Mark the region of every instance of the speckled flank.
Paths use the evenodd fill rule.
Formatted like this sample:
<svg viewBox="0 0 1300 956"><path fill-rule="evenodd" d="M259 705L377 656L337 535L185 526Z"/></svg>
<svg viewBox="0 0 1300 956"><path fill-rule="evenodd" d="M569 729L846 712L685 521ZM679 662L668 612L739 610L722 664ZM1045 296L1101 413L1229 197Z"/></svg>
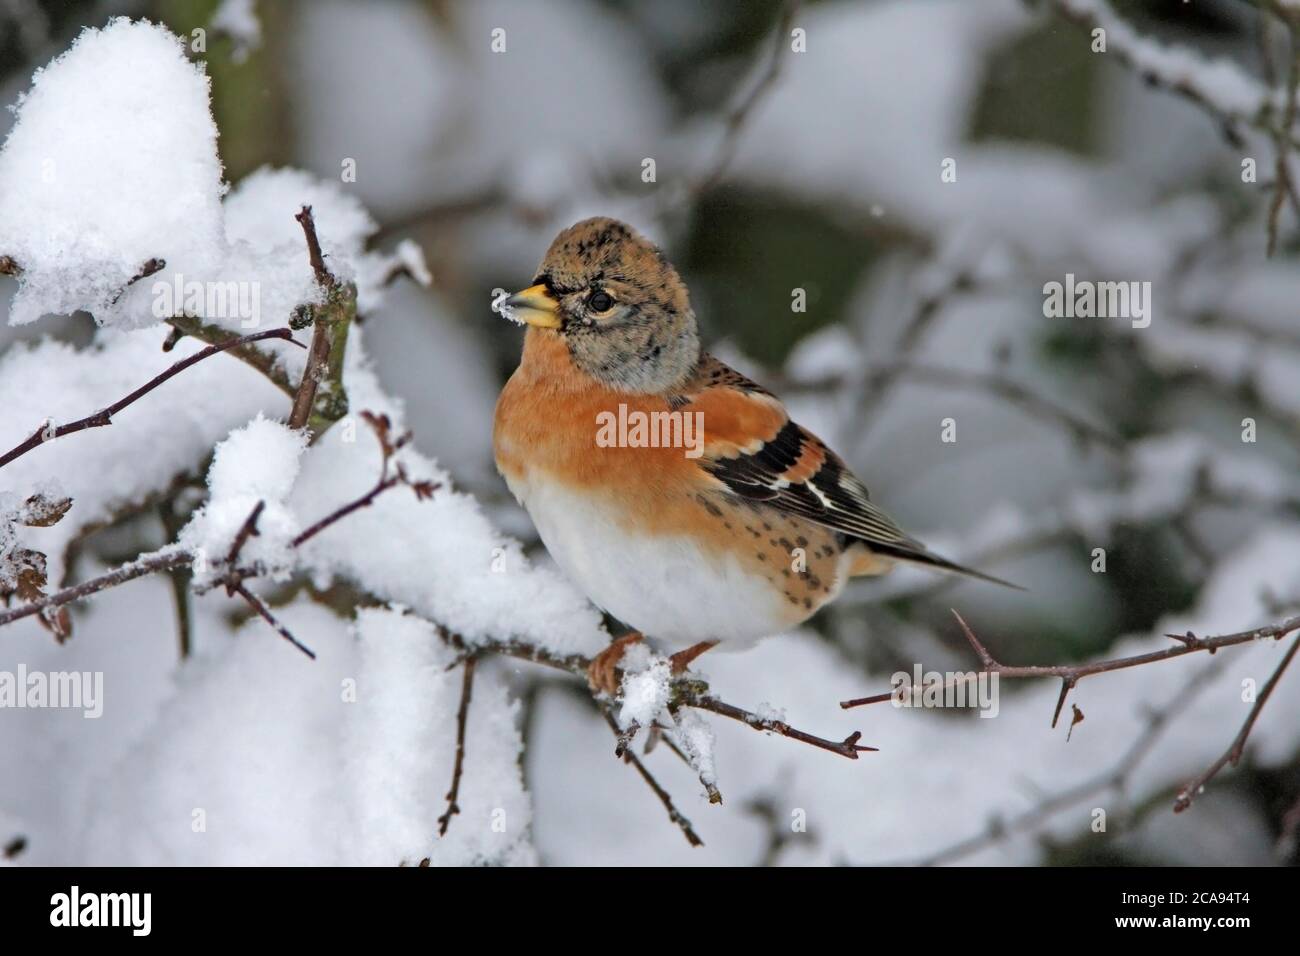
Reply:
<svg viewBox="0 0 1300 956"><path fill-rule="evenodd" d="M748 573L764 578L775 589L779 589L787 608L786 627L800 623L839 593L845 577L845 552L835 533L805 520L777 513L760 505L744 504L740 509L720 507L709 495L697 494L694 498L709 520L717 525L710 537L732 542L729 548ZM733 522L733 518L741 522L738 528Z"/></svg>

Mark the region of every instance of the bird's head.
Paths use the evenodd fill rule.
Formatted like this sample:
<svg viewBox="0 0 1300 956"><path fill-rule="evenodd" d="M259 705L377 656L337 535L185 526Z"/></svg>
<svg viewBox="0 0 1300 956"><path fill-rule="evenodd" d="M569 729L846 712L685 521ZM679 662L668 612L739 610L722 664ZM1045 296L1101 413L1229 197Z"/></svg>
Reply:
<svg viewBox="0 0 1300 956"><path fill-rule="evenodd" d="M590 218L561 231L547 251L531 286L503 302L520 321L562 338L575 364L594 378L621 392L667 392L684 380L699 360L699 343L696 323L684 282L659 249L626 224L610 218Z"/></svg>

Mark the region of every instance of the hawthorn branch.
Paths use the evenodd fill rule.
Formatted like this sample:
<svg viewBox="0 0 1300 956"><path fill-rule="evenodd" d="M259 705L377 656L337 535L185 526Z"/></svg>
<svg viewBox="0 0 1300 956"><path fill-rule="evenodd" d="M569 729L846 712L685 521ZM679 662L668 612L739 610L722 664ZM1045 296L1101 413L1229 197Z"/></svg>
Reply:
<svg viewBox="0 0 1300 956"><path fill-rule="evenodd" d="M1120 438L1083 418L1051 399L1022 384L1008 380L999 375L932 366L912 361L901 361L872 373L884 377L888 381L901 376L916 381L969 391L986 393L1003 400L1030 416L1044 421L1059 423L1079 441L1093 443L1109 451L1124 454L1127 445Z"/></svg>
<svg viewBox="0 0 1300 956"><path fill-rule="evenodd" d="M115 305L132 286L146 278L155 274L166 267L166 260L156 257L146 261L141 267L112 298L111 303Z"/></svg>
<svg viewBox="0 0 1300 956"><path fill-rule="evenodd" d="M681 830L687 841L693 847L704 846L703 841L695 831L689 819L678 810L671 796L630 748L625 748L621 754L623 761L633 766L647 785L661 802L671 821ZM617 740L621 732L616 720L607 709L602 708L602 715L610 727Z"/></svg>
<svg viewBox="0 0 1300 956"><path fill-rule="evenodd" d="M54 607L59 607L90 595L154 573L191 565L194 557L183 549L155 553L126 564L74 586L67 587L21 606L0 611L0 627Z"/></svg>
<svg viewBox="0 0 1300 956"><path fill-rule="evenodd" d="M1300 795L1283 815L1278 843L1278 855L1284 857L1288 856L1295 851L1298 833L1300 835Z"/></svg>
<svg viewBox="0 0 1300 956"><path fill-rule="evenodd" d="M754 110L780 77L787 52L787 45L794 20L801 5L800 0L786 0L776 28L773 47L766 67L752 88L727 117L723 137L710 169L698 182L693 191L698 194L709 190L721 180L735 155L741 133Z"/></svg>
<svg viewBox="0 0 1300 956"><path fill-rule="evenodd" d="M1109 51L1119 63L1135 72L1149 85L1184 98L1216 121L1229 144L1238 149L1244 144L1241 127L1253 128L1274 138L1280 135L1293 146L1297 145L1291 127L1279 129L1272 121L1272 90L1259 90L1259 105L1253 110L1223 103L1212 86L1191 70L1172 71L1147 60L1136 40L1140 39L1134 30L1107 6L1076 0L1047 0L1048 6L1062 19L1089 31L1101 27L1106 32Z"/></svg>
<svg viewBox="0 0 1300 956"><path fill-rule="evenodd" d="M854 760L858 759L858 754L864 752L876 752L878 748L860 745L856 742L861 738L861 733L855 731L842 741L834 741L801 731L780 720L763 717L708 695L696 695L688 692L681 699L681 704L721 715L740 722L759 732L771 732Z"/></svg>
<svg viewBox="0 0 1300 956"><path fill-rule="evenodd" d="M163 346L163 351L170 352L181 337L189 336L212 345L223 344L229 345L229 353L254 368L290 398L295 397L296 389L274 355L247 344L235 344L238 338L221 326L205 323L191 316L181 315L165 320L172 327L172 333ZM299 347L306 348L303 344L293 340Z"/></svg>
<svg viewBox="0 0 1300 956"><path fill-rule="evenodd" d="M438 818L439 837L446 835L452 816L460 813L458 798L464 765L466 731L471 700L476 663L476 656L470 655L464 659L461 695L457 716L456 751L451 785L446 797L448 804L446 812Z"/></svg>
<svg viewBox="0 0 1300 956"><path fill-rule="evenodd" d="M188 357L177 362L142 386L111 405L83 419L53 428L47 423L38 429L27 439L0 457L0 468L44 443L72 433L92 428L111 425L113 416L188 368L216 354L255 342L270 339L279 339L296 343L289 328L278 328L232 339L228 342L212 345Z"/></svg>
<svg viewBox="0 0 1300 956"><path fill-rule="evenodd" d="M170 548L143 557L74 586L67 587L21 606L0 611L0 627L53 607L58 607L149 574L192 566L196 555L178 548ZM398 465L396 480L389 480L388 473L392 457L410 438L409 431L395 440L389 437L387 418L363 413L363 418L375 424L383 453L383 473L377 486L318 522L294 539L293 546L297 547L337 521L361 507L369 505L381 493L399 484L409 485L420 500L428 499L439 486L429 481L411 481ZM214 586L224 586L248 599L240 590L243 581L261 575L261 568L237 566L244 543L254 532L254 526L264 504L259 502L238 533L227 558L228 566L224 574L213 582ZM269 610L248 601L266 619ZM280 623L268 618L283 635ZM287 636L295 645L301 647L292 636Z"/></svg>
<svg viewBox="0 0 1300 956"><path fill-rule="evenodd" d="M295 217L303 229L310 262L318 284L325 293L325 304L308 310L313 319L314 326L307 364L296 393L288 424L294 430L308 428L314 438L346 413L347 402L342 380L348 329L355 316L356 298L355 286L340 284L325 264L310 206L303 206Z"/></svg>
<svg viewBox="0 0 1300 956"><path fill-rule="evenodd" d="M1300 95L1300 31L1297 27L1297 20L1292 17L1283 17L1287 30L1290 57L1287 74L1286 99L1282 121L1282 130L1274 132L1273 139L1275 150L1275 180L1267 218L1267 255L1271 257L1276 250L1279 236L1281 211L1287 199L1291 201L1293 210L1300 216L1300 198L1291 171L1290 161L1291 141L1287 133L1294 128L1297 114L1297 100ZM1269 8L1265 7L1259 15L1266 20Z"/></svg>
<svg viewBox="0 0 1300 956"><path fill-rule="evenodd" d="M1164 706L1146 711L1142 731L1123 752L1114 766L1080 783L1043 798L1035 805L1007 819L997 818L990 820L984 831L915 860L903 861L902 865L935 866L951 863L969 856L980 850L1003 842L1015 833L1033 832L1060 813L1104 793L1122 792L1136 771L1146 760L1177 717L1188 709L1201 692L1222 669L1222 661L1215 661L1197 672Z"/></svg>
<svg viewBox="0 0 1300 956"><path fill-rule="evenodd" d="M192 625L190 609L190 583L192 576L190 568L184 566L173 569L169 574L176 614L180 657L184 659L189 657L192 649ZM168 541L175 539L183 524L176 510L176 494L164 497L159 503L157 510Z"/></svg>
<svg viewBox="0 0 1300 956"><path fill-rule="evenodd" d="M1178 794L1173 808L1176 813L1187 810L1206 785L1226 766L1236 767L1244 753L1246 743L1262 710L1282 676L1291 663L1300 647L1300 635L1292 643L1254 703L1244 723L1229 748L1208 768L1185 786Z"/></svg>
<svg viewBox="0 0 1300 956"><path fill-rule="evenodd" d="M225 563L227 568L233 569L237 567L239 558L249 537L257 535L257 523L265 507L265 500L259 500L246 518L233 539ZM236 582L232 580L228 585L228 589L233 587Z"/></svg>
<svg viewBox="0 0 1300 956"><path fill-rule="evenodd" d="M309 648L298 640L274 615L265 602L246 587L241 580L237 580L228 587L236 594L240 596L283 638L312 660L316 659L315 653Z"/></svg>
<svg viewBox="0 0 1300 956"><path fill-rule="evenodd" d="M1190 632L1183 635L1166 635L1178 644L1164 650L1081 664L1010 666L997 661L974 633L957 611L951 611L980 661L983 672L1009 678L1058 678L1063 682L1051 725L1056 726L1068 694L1082 679L1094 675L1168 660L1200 652L1214 653L1221 648L1270 639L1280 640L1287 635L1300 629L1300 616L1291 617L1281 623L1215 637L1199 637ZM845 709L885 702L893 698L895 692L891 692L841 702L840 707Z"/></svg>
<svg viewBox="0 0 1300 956"><path fill-rule="evenodd" d="M297 547L314 537L353 512L372 505L375 499L402 481L398 476L384 473L372 488L361 496L341 506L335 511L319 520L295 537L292 542L293 546Z"/></svg>

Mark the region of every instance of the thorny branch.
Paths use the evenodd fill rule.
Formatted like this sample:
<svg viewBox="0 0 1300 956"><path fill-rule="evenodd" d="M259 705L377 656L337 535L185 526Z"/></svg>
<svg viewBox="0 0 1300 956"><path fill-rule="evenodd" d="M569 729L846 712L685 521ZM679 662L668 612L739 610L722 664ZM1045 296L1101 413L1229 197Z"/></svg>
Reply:
<svg viewBox="0 0 1300 956"><path fill-rule="evenodd" d="M1012 666L1003 664L995 659L958 612L952 610L953 614L980 661L982 672L1009 678L1059 678L1062 684L1051 725L1056 726L1069 693L1084 677L1159 662L1200 652L1215 653L1221 648L1271 639L1279 641L1288 635L1300 630L1300 616L1295 616L1273 625L1212 637L1199 637L1191 632L1165 635L1178 644L1164 650L1081 664ZM1174 806L1175 812L1181 812L1190 806L1196 794L1226 766L1237 764L1244 752L1245 745L1261 711L1300 647L1299 635L1293 642L1255 702L1246 721L1228 750L1203 773L1181 790ZM893 700L900 691L896 691L841 702L840 706L845 709Z"/></svg>
<svg viewBox="0 0 1300 956"><path fill-rule="evenodd" d="M476 663L476 657L471 654L464 659L461 696L457 716L456 749L451 786L445 798L448 802L447 810L438 820L439 836L446 835L452 816L461 813L458 801L459 791L464 767L466 731L471 700Z"/></svg>
<svg viewBox="0 0 1300 956"><path fill-rule="evenodd" d="M1300 629L1300 616L1289 618L1282 623L1214 637L1199 637L1190 632L1183 635L1167 634L1178 646L1126 657L1076 664L1011 666L998 662L974 633L958 612L953 610L953 614L980 661L983 672L1009 678L1059 678L1063 683L1052 721L1055 727L1069 693L1082 679L1094 675L1154 663L1204 651L1212 654L1221 648L1270 639L1278 640ZM891 692L841 702L840 707L845 709L890 701L897 692Z"/></svg>
<svg viewBox="0 0 1300 956"><path fill-rule="evenodd" d="M1300 645L1300 637L1296 637L1290 647L1253 704L1248 716L1233 742L1224 754L1202 773L1181 790L1174 804L1174 812L1181 812L1190 807L1196 795L1200 794L1206 784L1210 781L1227 765L1236 766L1243 755L1246 743L1259 715L1280 679L1293 660Z"/></svg>
<svg viewBox="0 0 1300 956"><path fill-rule="evenodd" d="M1273 125L1269 100L1272 91L1263 94L1258 109L1249 111L1222 103L1213 89L1191 71L1163 71L1144 60L1136 44L1130 46L1125 40L1134 32L1108 7L1078 0L1047 0L1048 5L1060 18L1090 31L1101 27L1106 31L1109 50L1121 64L1137 73L1149 85L1183 97L1218 122L1225 137L1235 147L1243 146L1242 127L1253 128L1271 136L1281 134L1295 145L1294 132L1290 127L1279 128Z"/></svg>
<svg viewBox="0 0 1300 956"><path fill-rule="evenodd" d="M309 428L314 438L346 412L346 397L342 382L344 358L349 325L355 317L356 287L340 283L325 264L310 205L303 206L295 217L303 229L310 262L318 284L326 295L324 305L306 310L314 326L307 364L296 392L288 424L293 429Z"/></svg>
<svg viewBox="0 0 1300 956"><path fill-rule="evenodd" d="M977 372L963 369L939 367L901 357L896 361L867 368L863 392L871 398L861 407L879 407L875 397L881 395L894 383L903 380L986 394L1003 401L1031 417L1059 426L1079 442L1091 444L1117 454L1125 450L1124 441L1109 431L1023 384L1010 380L1000 374ZM838 384L838 379L832 378L792 383L794 388L821 391Z"/></svg>
<svg viewBox="0 0 1300 956"><path fill-rule="evenodd" d="M1257 4L1260 18L1260 43L1264 54L1265 76L1271 87L1263 91L1257 108L1251 112L1229 105L1216 95L1213 88L1191 72L1163 69L1144 56L1137 42L1129 43L1130 28L1106 6L1072 0L1046 0L1058 17L1090 31L1102 28L1108 35L1109 48L1121 64L1137 73L1146 83L1184 98L1215 120L1229 144L1238 149L1246 144L1241 130L1246 126L1262 133L1275 145L1275 174L1267 217L1268 256L1273 255L1277 245L1281 209L1288 199L1300 219L1300 196L1290 166L1290 154L1299 144L1296 137L1297 99L1300 94L1300 12L1270 0ZM1268 50L1268 15L1278 16L1288 31L1290 59L1280 113L1277 107L1277 96L1271 85L1276 76Z"/></svg>
<svg viewBox="0 0 1300 956"><path fill-rule="evenodd" d="M49 422L41 426L27 439L0 457L0 468L44 443L72 433L96 427L112 425L112 416L121 411L181 372L215 354L255 342L274 338L296 343L289 328L278 328L231 339L224 343L211 345L195 354L177 362L142 386L111 405L85 418L53 428Z"/></svg>
<svg viewBox="0 0 1300 956"><path fill-rule="evenodd" d="M680 829L688 842L693 847L704 846L703 841L695 831L690 821L677 808L670 795L650 772L631 747L623 748L621 755L623 761L633 766L644 781L664 806L671 822ZM621 732L616 719L606 710L601 711L617 740Z"/></svg>
<svg viewBox="0 0 1300 956"><path fill-rule="evenodd" d="M58 607L149 574L192 566L197 556L178 547L169 547L76 585L0 613L0 627L53 607ZM440 485L429 481L411 481L399 463L395 468L396 476L389 475L393 455L410 440L409 432L393 439L388 417L363 411L362 416L375 430L381 447L382 461L381 475L375 486L359 497L345 504L298 535L291 543L296 549L347 515L372 503L378 495L400 484L407 484L421 501L430 498ZM248 539L256 533L256 521L265 504L259 501L242 525L232 542L223 573L213 579L208 587L225 587L229 593L241 596L284 637L309 656L315 656L291 635L261 602L244 587L243 581L262 575L261 567L240 565L239 557Z"/></svg>
<svg viewBox="0 0 1300 956"><path fill-rule="evenodd" d="M173 330L163 345L163 351L170 352L183 337L189 336L212 345L227 344L229 353L257 370L274 385L291 398L296 394L296 388L274 355L247 344L236 344L236 336L219 325L205 323L197 318L182 315L166 319ZM295 340L299 347L306 348Z"/></svg>
<svg viewBox="0 0 1300 956"><path fill-rule="evenodd" d="M722 141L710 168L700 179L692 191L696 194L707 191L719 182L734 158L740 136L752 112L779 79L788 49L791 30L801 5L800 0L786 0L775 32L773 49L765 69L752 88L727 117Z"/></svg>
<svg viewBox="0 0 1300 956"><path fill-rule="evenodd" d="M1087 780L1044 798L1028 809L1009 818L991 819L984 831L915 860L899 861L905 865L936 866L954 862L985 848L1004 841L1018 833L1032 833L1060 813L1104 793L1122 793L1138 768L1147 758L1160 738L1179 715L1188 709L1200 693L1221 670L1223 659L1219 659L1198 671L1165 705L1145 712L1143 730L1122 753L1114 766Z"/></svg>

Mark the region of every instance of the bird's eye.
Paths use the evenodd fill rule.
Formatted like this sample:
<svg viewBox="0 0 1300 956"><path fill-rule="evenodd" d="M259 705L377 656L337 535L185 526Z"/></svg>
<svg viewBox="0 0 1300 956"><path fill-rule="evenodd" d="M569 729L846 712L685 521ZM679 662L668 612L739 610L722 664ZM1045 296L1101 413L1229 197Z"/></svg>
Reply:
<svg viewBox="0 0 1300 956"><path fill-rule="evenodd" d="M591 294L588 300L588 306L589 310L595 313L604 313L609 311L613 307L614 303L613 297L603 290L597 290Z"/></svg>

